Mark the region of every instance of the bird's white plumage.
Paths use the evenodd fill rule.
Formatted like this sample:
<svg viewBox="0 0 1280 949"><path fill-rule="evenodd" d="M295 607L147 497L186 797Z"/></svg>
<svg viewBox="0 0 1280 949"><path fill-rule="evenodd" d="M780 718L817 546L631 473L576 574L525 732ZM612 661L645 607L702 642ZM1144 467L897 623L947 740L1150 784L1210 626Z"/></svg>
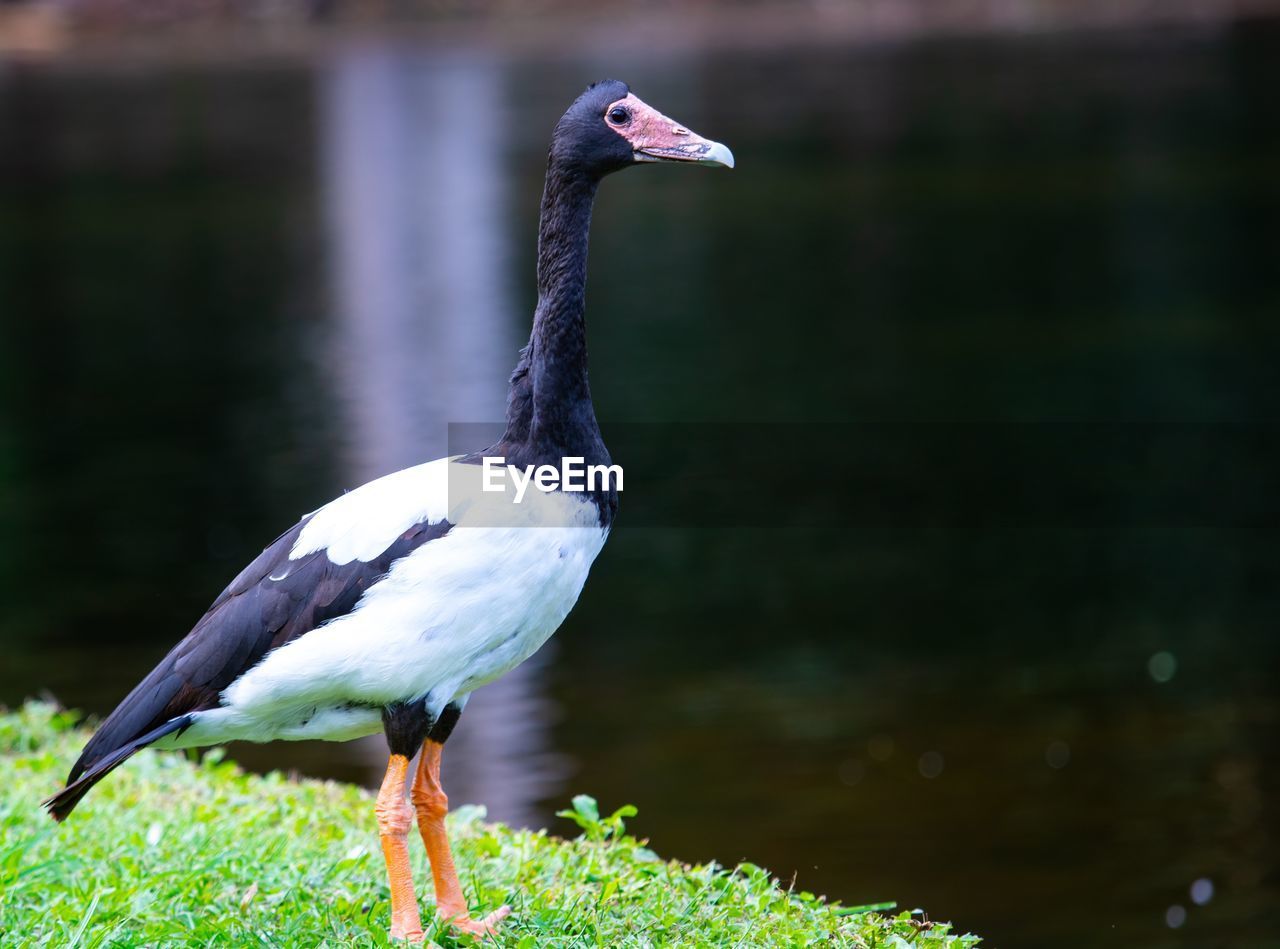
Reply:
<svg viewBox="0 0 1280 949"><path fill-rule="evenodd" d="M448 518L450 469L458 467L452 458L443 458L386 475L347 493L314 512L300 534L289 556L295 560L323 549L335 564L345 564L355 560L369 561L377 557L403 532L421 521L437 522ZM470 483L468 478L461 474L456 479L460 486Z"/></svg>
<svg viewBox="0 0 1280 949"><path fill-rule="evenodd" d="M380 478L335 500L312 516L291 551L294 559L322 550L337 564L374 559L415 523L448 519L455 527L394 563L386 576L371 586L352 611L272 652L223 691L223 707L195 714L191 728L163 742L175 748L228 741L321 738L341 740L375 732L381 728L380 704L426 697L434 713L524 661L557 629L579 596L590 567L607 538L596 507L583 495L529 490L517 506L512 493L481 492L480 467L443 459Z"/></svg>

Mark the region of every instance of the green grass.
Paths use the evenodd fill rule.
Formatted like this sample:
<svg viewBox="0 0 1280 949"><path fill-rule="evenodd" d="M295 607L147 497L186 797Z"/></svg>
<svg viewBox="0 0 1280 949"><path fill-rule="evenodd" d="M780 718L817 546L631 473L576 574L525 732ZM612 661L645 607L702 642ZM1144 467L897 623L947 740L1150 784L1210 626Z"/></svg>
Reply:
<svg viewBox="0 0 1280 949"><path fill-rule="evenodd" d="M58 786L86 735L68 714L34 702L0 719L0 945L76 947L159 946L382 946L388 942L388 894L369 792L340 783L247 775L212 752L199 765L178 754L142 752L98 786L64 825L55 825L37 803ZM592 799L580 795L566 813L582 832L572 841L484 822L479 808L460 808L449 817L460 874L473 911L509 903L514 910L498 941L505 946L740 946L971 947L979 941L909 913L886 917L870 908L843 908L807 893L792 893L759 867L744 863L731 871L713 864L693 866L662 859L622 827L632 807L601 817ZM474 944L443 931L431 914L429 876L420 845L415 868L428 938L443 946Z"/></svg>

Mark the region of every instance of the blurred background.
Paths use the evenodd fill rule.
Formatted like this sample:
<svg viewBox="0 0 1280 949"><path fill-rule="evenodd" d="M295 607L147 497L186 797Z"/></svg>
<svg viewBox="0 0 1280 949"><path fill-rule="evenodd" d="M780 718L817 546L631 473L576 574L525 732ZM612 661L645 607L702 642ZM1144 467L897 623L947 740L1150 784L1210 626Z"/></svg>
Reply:
<svg viewBox="0 0 1280 949"><path fill-rule="evenodd" d="M565 628L526 666L477 694L451 743L445 772L453 802L484 802L494 818L570 832L552 813L578 791L640 807L633 828L672 858L755 863L850 905L895 899L1005 946L1275 946L1280 915L1277 798L1280 410L1280 3L918 0L796 3L514 3L68 2L0 3L0 703L43 694L102 716L189 627L238 568L300 515L364 480L445 453L450 423L500 420L507 377L532 316L536 215L550 127L589 80L613 75L657 108L735 150L732 174L648 167L607 182L596 207L588 301L594 397L616 460L641 467L655 444L710 458L718 512L707 518L669 482L628 479L619 524ZM233 747L245 765L375 784L386 752L368 742ZM782 487L754 464L810 469Z"/></svg>

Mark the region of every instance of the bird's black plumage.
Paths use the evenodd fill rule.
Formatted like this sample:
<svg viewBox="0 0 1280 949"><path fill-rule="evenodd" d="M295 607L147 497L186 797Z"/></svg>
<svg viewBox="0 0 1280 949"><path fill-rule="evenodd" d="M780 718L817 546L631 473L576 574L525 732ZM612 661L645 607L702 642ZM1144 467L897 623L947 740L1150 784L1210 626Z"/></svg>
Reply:
<svg viewBox="0 0 1280 949"><path fill-rule="evenodd" d="M552 138L540 214L537 269L538 303L531 335L510 378L505 435L494 446L461 459L465 463L479 464L485 456L500 456L515 466L557 465L564 457L580 457L588 466L612 464L596 418L588 380L585 322L585 295L588 242L593 200L604 176L636 163L629 143L604 125L602 117L609 105L629 95L628 85L608 78L590 85L558 121ZM610 527L619 505L616 489L611 486L590 496L599 509L601 527Z"/></svg>
<svg viewBox="0 0 1280 949"><path fill-rule="evenodd" d="M453 526L447 521L414 524L373 560L334 564L323 549L292 561L288 556L309 518L305 518L274 541L233 580L191 630L105 720L87 744L68 776L67 786L45 804L57 819L63 819L92 785L138 749L188 725L187 715L219 706L221 692L273 650L352 610L367 588L387 573L392 563L431 540L444 536Z"/></svg>
<svg viewBox="0 0 1280 949"><path fill-rule="evenodd" d="M460 703L452 702L443 709L438 716L432 716L427 699L423 698L405 702L396 702L385 707L382 712L383 728L391 754L412 758L427 738L441 745L447 740L459 720L462 711Z"/></svg>

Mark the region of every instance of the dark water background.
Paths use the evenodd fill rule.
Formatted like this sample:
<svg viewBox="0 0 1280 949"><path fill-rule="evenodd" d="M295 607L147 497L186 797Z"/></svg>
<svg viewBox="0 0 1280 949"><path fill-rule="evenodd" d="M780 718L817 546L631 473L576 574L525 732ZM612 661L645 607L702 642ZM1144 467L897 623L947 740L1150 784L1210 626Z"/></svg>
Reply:
<svg viewBox="0 0 1280 949"><path fill-rule="evenodd" d="M606 437L624 465L664 436L684 458L694 438L732 452L708 523L624 494L622 518L574 614L543 654L472 702L445 763L453 801L486 801L494 817L545 825L574 791L641 808L633 827L672 857L753 861L849 904L894 899L1013 947L1277 945L1277 526L1280 207L1280 30L1261 22L1211 32L696 54L602 62L509 60L497 55L364 46L298 65L7 67L0 85L0 702L48 691L67 704L103 715L188 627L241 564L299 515L365 479L445 452L447 422L494 420L533 306L533 241L547 130L586 79L617 73L654 106L733 147L740 165L731 175L644 168L605 183L597 208L589 291L593 386ZM372 783L384 750L376 742L234 748L243 762ZM1012 448L1028 438L1053 444L1031 464ZM1189 897L1195 880L1213 883L1207 904Z"/></svg>

